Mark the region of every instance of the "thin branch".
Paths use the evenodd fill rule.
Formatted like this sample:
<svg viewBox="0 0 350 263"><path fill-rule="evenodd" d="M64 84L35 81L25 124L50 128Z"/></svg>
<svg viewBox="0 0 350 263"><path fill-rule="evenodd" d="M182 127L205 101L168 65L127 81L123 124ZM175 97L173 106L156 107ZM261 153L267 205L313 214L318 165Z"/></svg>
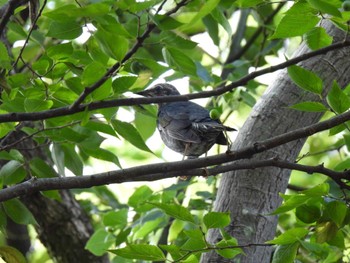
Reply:
<svg viewBox="0 0 350 263"><path fill-rule="evenodd" d="M149 36L152 31L156 28L156 24L152 23L149 23L145 31L141 36L137 38L136 42L130 50L126 54L122 60L116 63L107 71L103 77L102 77L96 82L90 86L85 88L84 90L77 99L70 107L70 109L78 109L80 105L85 99L87 96L97 89L111 77L114 73L118 71L120 67L136 53L138 49L142 46L144 42ZM177 12L179 9L187 4L189 0L183 0L177 4L174 8L167 12L166 12L165 16L169 16ZM165 2L160 5L161 8Z"/></svg>
<svg viewBox="0 0 350 263"><path fill-rule="evenodd" d="M177 259L171 262L180 262L185 259L192 254L200 252L204 252L212 250L220 250L231 249L244 248L251 247L262 246L266 247L267 246L274 246L274 244L269 244L255 243L251 243L249 244L241 245L225 246L221 247L215 246L207 246L206 248L189 250L181 249L181 251L186 252L184 255Z"/></svg>
<svg viewBox="0 0 350 263"><path fill-rule="evenodd" d="M251 169L272 166L288 169L293 169L303 171L307 173L321 173L330 177L343 188L350 189L342 180L349 180L349 173L333 171L322 166L308 166L272 159L260 161L246 161L241 163L237 162L226 165L222 164L238 160L251 158L254 155L295 140L303 138L319 132L336 126L346 121L350 120L350 111L332 118L306 127L285 133L263 141L254 143L251 145L235 151L208 157L175 162L151 164L86 176L32 179L0 191L0 202L35 192L46 190L71 189L76 188L84 188L115 183L119 183L137 181L151 181L179 176L189 176L216 175L220 173L234 170ZM210 168L203 169L203 167L207 167L220 164L221 165Z"/></svg>
<svg viewBox="0 0 350 263"><path fill-rule="evenodd" d="M20 50L19 54L15 62L13 63L12 68L15 68L18 62L22 57L22 55L24 51L25 47L26 47L32 33L36 26L36 24L42 13L46 5L47 1L48 0L44 0L43 4L38 14L33 22L28 34L22 47Z"/></svg>
<svg viewBox="0 0 350 263"><path fill-rule="evenodd" d="M195 93L182 95L147 98L137 98L117 99L105 101L99 101L86 104L81 104L75 107L69 106L38 112L24 113L18 113L0 114L0 123L19 121L28 121L26 120L34 121L69 115L85 111L87 109L91 111L99 109L123 106L128 106L144 104L162 103L167 102L182 101L217 96L233 90L233 89L243 85L259 76L289 67L307 59L328 53L328 52L350 46L350 40L347 41L336 43L321 49L307 53L284 62L264 69L255 71L228 85L210 91L206 91Z"/></svg>
<svg viewBox="0 0 350 263"><path fill-rule="evenodd" d="M8 23L10 18L14 13L15 9L20 6L27 2L27 1L10 0L8 3L3 6L0 10L0 14L2 17L1 21L0 22L0 35L2 34L5 28L7 23Z"/></svg>
<svg viewBox="0 0 350 263"><path fill-rule="evenodd" d="M18 144L33 137L38 134L47 131L49 131L61 129L71 126L75 125L81 122L82 121L74 121L76 122L69 123L61 126L57 126L53 127L39 129L38 131L33 132L33 133L26 136L24 136L20 139L13 142L14 143L7 144L3 146L2 145L4 141L3 139L0 145L0 151L11 149ZM15 130L15 132L19 132L17 131L21 129L20 128Z"/></svg>
<svg viewBox="0 0 350 263"><path fill-rule="evenodd" d="M272 20L285 4L286 3L285 1L280 3L279 4L273 12L264 20L263 25L258 28L242 48L227 58L226 64L232 63L234 61L241 57L252 45L259 36L263 31L265 27L265 25L270 23Z"/></svg>

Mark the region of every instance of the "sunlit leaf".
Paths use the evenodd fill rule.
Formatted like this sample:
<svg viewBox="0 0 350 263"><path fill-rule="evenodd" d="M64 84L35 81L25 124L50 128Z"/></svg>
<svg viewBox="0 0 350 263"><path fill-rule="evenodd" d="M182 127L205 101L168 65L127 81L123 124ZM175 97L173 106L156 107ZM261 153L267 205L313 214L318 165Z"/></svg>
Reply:
<svg viewBox="0 0 350 263"><path fill-rule="evenodd" d="M134 126L132 124L125 122L117 120L112 120L111 122L114 128L117 132L120 135L129 142L136 147L144 151L151 152L152 154L152 152L145 143L141 136Z"/></svg>
<svg viewBox="0 0 350 263"><path fill-rule="evenodd" d="M306 236L309 232L309 230L302 228L298 227L300 228L293 228L286 231L277 237L273 240L266 242L270 244L274 244L283 245L292 244L300 239L301 239Z"/></svg>
<svg viewBox="0 0 350 263"><path fill-rule="evenodd" d="M291 78L295 84L296 84L301 88L307 91L318 94L321 94L323 89L323 82L321 78L319 77L314 73L301 67L295 65L293 66L288 67L288 73Z"/></svg>
<svg viewBox="0 0 350 263"><path fill-rule="evenodd" d="M155 261L165 261L166 258L162 251L159 247L153 245L141 244L130 244L124 248L118 249L108 250L111 252L122 257L132 259L148 260Z"/></svg>

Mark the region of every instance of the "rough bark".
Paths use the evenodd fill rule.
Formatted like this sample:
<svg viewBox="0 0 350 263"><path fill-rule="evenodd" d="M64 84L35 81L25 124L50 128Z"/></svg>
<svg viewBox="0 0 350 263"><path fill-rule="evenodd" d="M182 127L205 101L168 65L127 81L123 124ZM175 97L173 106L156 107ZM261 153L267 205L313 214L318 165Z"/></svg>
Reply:
<svg viewBox="0 0 350 263"><path fill-rule="evenodd" d="M258 169L232 172L223 175L219 188L215 206L215 211L230 211L232 222L226 230L239 241L241 245L256 243L261 244L274 238L277 222L277 217L268 215L282 203L278 194L285 192L291 171L277 168ZM313 96L295 86L284 69L271 84L261 99L255 106L246 122L240 130L232 150L238 149L258 141L318 122L322 114L296 111L288 108L288 106L304 101L317 100L317 96ZM325 89L329 89L335 79L343 87L350 82L350 48L344 48L300 63L301 66L319 74L324 82ZM257 246L252 246L244 249L245 255L231 260L222 258L214 252L205 253L201 262L270 262L273 251L271 247ZM305 141L301 139L264 153L254 156L251 160L262 160L273 156L290 161L295 161ZM333 26L330 22L324 21L322 25L330 35L334 36L334 42L342 41L346 34ZM209 243L215 243L221 239L219 231L212 231L209 236ZM301 44L294 56L303 54L309 51L305 44Z"/></svg>
<svg viewBox="0 0 350 263"><path fill-rule="evenodd" d="M35 228L36 228L39 238L55 261L60 263L83 262L109 262L108 257L96 257L88 251L84 249L86 243L93 231L91 224L88 217L74 198L69 191L60 191L61 198L61 202L56 201L45 197L39 193L21 198L21 201L27 206L34 216L38 224Z"/></svg>
<svg viewBox="0 0 350 263"><path fill-rule="evenodd" d="M50 199L39 193L25 196L20 199L32 213L38 224L34 226L38 234L40 240L47 249L49 254L55 261L60 263L83 262L105 263L109 262L107 255L100 257L94 255L84 248L86 243L94 231L89 218L83 209L68 190L59 191L61 197L60 201ZM40 148L33 140L25 140L17 146L27 161L35 157L38 157L52 165L47 146L42 145ZM10 144L15 141L19 141L24 134L19 129L13 132L4 138L1 142L3 144ZM29 123L22 123L22 125L32 125ZM2 160L0 167L5 164Z"/></svg>

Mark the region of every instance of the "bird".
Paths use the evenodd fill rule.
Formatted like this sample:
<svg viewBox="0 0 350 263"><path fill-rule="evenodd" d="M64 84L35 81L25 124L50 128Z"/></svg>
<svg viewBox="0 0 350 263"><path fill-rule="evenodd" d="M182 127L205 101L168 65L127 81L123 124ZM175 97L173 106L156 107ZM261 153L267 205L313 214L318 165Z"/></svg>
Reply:
<svg viewBox="0 0 350 263"><path fill-rule="evenodd" d="M191 101L180 101L176 102L162 102L158 103L157 128L163 141L166 146L174 151L182 154L184 160L185 156L189 159L197 158L203 154L208 152L211 147L215 144L228 145L228 140L225 135L226 131L235 131L236 129L223 125L219 120L210 118L209 111L203 107ZM179 91L172 85L167 83L161 83L150 88L136 93L145 97L154 97L173 96L180 95Z"/></svg>

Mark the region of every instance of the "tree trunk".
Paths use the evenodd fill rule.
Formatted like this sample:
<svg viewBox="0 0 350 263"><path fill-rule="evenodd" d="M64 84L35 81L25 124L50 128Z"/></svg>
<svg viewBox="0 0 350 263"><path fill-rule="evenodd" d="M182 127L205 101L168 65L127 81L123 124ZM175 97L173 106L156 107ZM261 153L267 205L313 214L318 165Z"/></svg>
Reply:
<svg viewBox="0 0 350 263"><path fill-rule="evenodd" d="M59 201L47 198L40 193L37 193L21 197L20 199L27 207L31 212L38 223L35 227L40 240L47 249L51 257L57 262L61 263L84 262L105 263L109 262L108 256L97 257L85 249L85 244L93 233L93 229L89 218L83 209L68 190L63 190L58 192L60 193L61 200ZM38 147L34 141L28 139L16 145L28 162L34 157L38 157L52 165L48 148L46 147ZM25 135L19 129L3 139L8 144L18 141ZM31 126L33 125L30 122L21 124ZM2 160L0 167L5 163Z"/></svg>
<svg viewBox="0 0 350 263"><path fill-rule="evenodd" d="M71 192L64 190L66 191L60 191L61 198L61 202L56 201L45 197L39 193L24 197L20 199L28 208L32 213L38 223L36 227L37 232L41 241L47 249L50 255L59 263L84 262L100 262L107 263L109 261L107 256L102 257L98 257L92 254L84 248L86 243L93 232L93 229L88 217L70 193Z"/></svg>
<svg viewBox="0 0 350 263"><path fill-rule="evenodd" d="M237 238L240 245L253 244L261 244L274 238L277 222L277 217L268 215L281 204L281 199L278 194L285 192L289 179L290 171L272 167L268 168L230 172L223 175L219 188L215 206L215 211L231 211L231 225L226 229L233 237ZM271 84L261 99L254 107L248 119L240 130L232 149L233 151L262 140L318 122L323 114L296 111L287 107L302 101L317 101L318 97L306 92L295 86L288 76L287 71L283 70ZM330 52L325 55L316 57L300 63L302 67L309 69L318 74L323 79L325 90L329 90L334 79L343 87L350 82L350 48L344 48ZM231 260L222 258L214 252L205 253L201 262L270 262L273 248L264 246L252 246L243 250L246 254ZM301 139L287 144L269 151L254 156L251 160L261 160L274 157L293 162L297 157L305 141ZM346 34L338 29L329 22L325 21L321 24L334 38L334 42L342 41ZM220 240L222 235L217 231L211 231L208 240L212 245ZM307 46L303 43L294 55L298 56L308 52Z"/></svg>

